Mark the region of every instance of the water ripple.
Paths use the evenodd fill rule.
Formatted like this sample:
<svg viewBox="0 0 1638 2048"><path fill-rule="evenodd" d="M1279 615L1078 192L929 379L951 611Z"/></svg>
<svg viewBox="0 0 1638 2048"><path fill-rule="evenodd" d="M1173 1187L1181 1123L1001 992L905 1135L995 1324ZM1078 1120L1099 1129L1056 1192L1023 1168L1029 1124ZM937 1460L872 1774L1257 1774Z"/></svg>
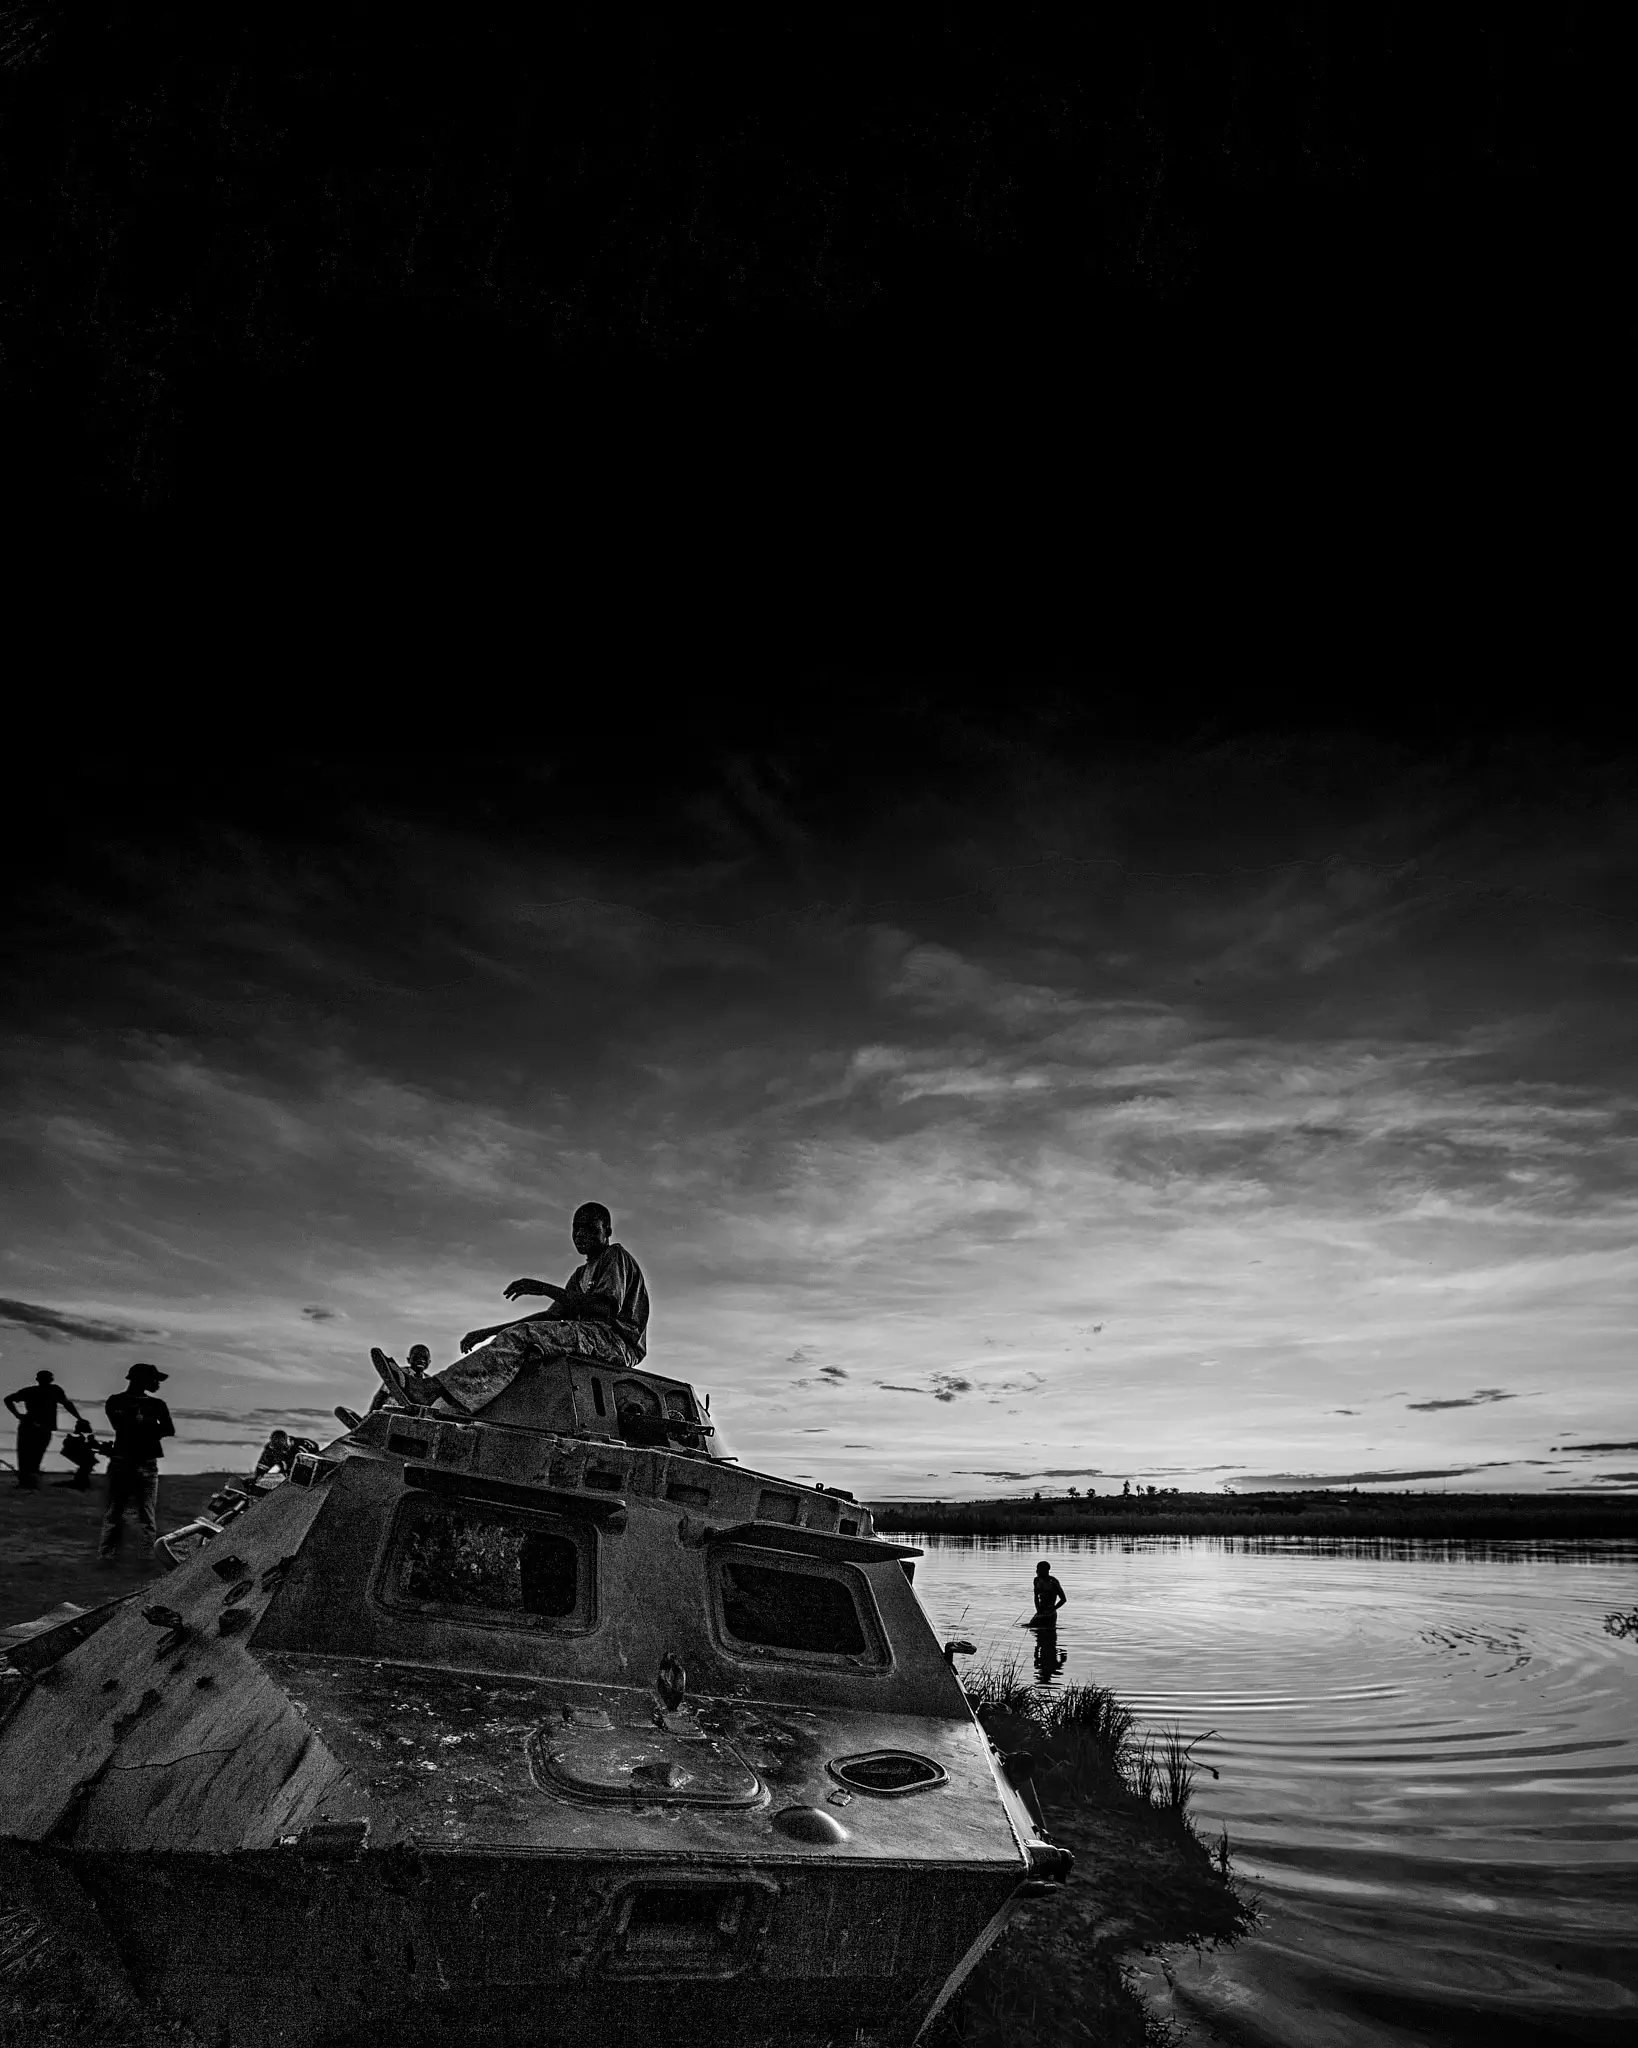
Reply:
<svg viewBox="0 0 1638 2048"><path fill-rule="evenodd" d="M1174 2018L1213 2021L1234 2041L1369 2048L1462 2040L1610 2041L1638 2033L1638 1642L1606 1631L1606 1616L1633 1608L1638 1545L1304 1545L1300 1540L1074 1539L957 1543L926 1538L915 1587L938 1627L1029 1665L1033 1639L1018 1628L1035 1557L1048 1554L1069 1598L1057 1641L1067 1660L1054 1681L1112 1685L1147 1727L1202 1734L1194 1753L1221 1775L1196 1787L1196 1818L1203 1834L1227 1825L1240 1873L1262 1896L1267 1922L1256 1938L1152 1986Z"/></svg>

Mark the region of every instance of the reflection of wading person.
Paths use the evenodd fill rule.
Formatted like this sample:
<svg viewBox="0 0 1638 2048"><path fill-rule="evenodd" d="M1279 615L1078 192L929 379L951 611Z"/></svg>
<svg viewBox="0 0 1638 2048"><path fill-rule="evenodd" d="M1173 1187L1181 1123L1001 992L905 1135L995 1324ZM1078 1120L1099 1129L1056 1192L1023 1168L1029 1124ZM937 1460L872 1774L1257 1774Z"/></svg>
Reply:
<svg viewBox="0 0 1638 2048"><path fill-rule="evenodd" d="M504 1289L507 1300L529 1295L550 1296L552 1307L513 1323L470 1332L461 1340L462 1358L437 1373L403 1372L377 1349L370 1355L385 1380L411 1406L429 1406L441 1398L460 1412L477 1413L496 1399L529 1363L552 1356L577 1356L596 1360L616 1369L635 1367L645 1357L649 1302L642 1272L628 1251L611 1241L612 1219L604 1206L588 1202L575 1211L572 1226L573 1241L585 1262L562 1287L525 1277Z"/></svg>

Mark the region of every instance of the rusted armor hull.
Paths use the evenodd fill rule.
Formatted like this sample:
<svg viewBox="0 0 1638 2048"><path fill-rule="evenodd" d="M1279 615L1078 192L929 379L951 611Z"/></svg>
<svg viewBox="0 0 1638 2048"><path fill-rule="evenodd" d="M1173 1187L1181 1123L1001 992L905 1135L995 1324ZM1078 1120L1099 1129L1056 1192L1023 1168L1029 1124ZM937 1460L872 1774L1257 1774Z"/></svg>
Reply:
<svg viewBox="0 0 1638 2048"><path fill-rule="evenodd" d="M464 2041L486 2044L632 2041L649 2029L662 2040L769 2041L909 2040L953 1969L1005 1905L1018 1880L953 1868L906 1882L906 1873L886 1868L815 1874L792 1864L663 1866L645 1874L630 1864L381 1853L339 1858L265 1852L223 1857L68 1856L60 1861L98 1910L132 1991L161 2010L184 2015L205 2039L246 2044Z"/></svg>
<svg viewBox="0 0 1638 2048"><path fill-rule="evenodd" d="M1062 1873L1068 1859L1038 1836L941 1653L906 1575L911 1552L875 1537L867 1511L842 1498L709 1459L593 1434L503 1428L382 1410L249 1510L163 1583L165 1606L115 1603L20 1645L0 1727L0 1886L66 1934L103 1981L186 2017L215 2048L352 2041L616 2041L651 2023L667 2040L910 2040L1029 1886Z"/></svg>

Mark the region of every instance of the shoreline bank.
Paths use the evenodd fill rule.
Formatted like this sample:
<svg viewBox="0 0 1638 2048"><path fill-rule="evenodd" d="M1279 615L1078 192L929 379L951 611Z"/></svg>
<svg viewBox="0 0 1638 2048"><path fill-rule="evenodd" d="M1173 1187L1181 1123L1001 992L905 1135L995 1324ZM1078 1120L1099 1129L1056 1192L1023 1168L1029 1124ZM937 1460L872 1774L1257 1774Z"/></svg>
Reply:
<svg viewBox="0 0 1638 2048"><path fill-rule="evenodd" d="M1050 1895L1024 1903L937 2023L926 2048L1061 2048L1095 2039L1100 2048L1160 2048L1173 2032L1149 2012L1130 1975L1133 1953L1176 1947L1198 1950L1234 1944L1256 1926L1257 1904L1237 1889L1228 1834L1211 1846L1195 1831L1189 1811L1195 1772L1180 1736L1136 1738L1132 1712L1103 1687L1071 1687L1044 1694L1024 1679L1018 1661L1010 1658L963 1673L963 1683L993 1741L1006 1754L1026 1749L1036 1759L1033 1777L1052 1838L1076 1853L1069 1881Z"/></svg>

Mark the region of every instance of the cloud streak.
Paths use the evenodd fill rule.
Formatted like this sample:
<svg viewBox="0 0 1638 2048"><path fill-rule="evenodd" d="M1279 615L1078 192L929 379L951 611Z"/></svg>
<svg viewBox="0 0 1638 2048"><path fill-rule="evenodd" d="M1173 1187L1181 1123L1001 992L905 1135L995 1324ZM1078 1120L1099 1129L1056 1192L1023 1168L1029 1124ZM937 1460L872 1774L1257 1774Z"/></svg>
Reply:
<svg viewBox="0 0 1638 2048"><path fill-rule="evenodd" d="M98 1344L134 1344L163 1334L156 1330L115 1321L72 1314L28 1302L0 1298L0 1323L24 1329L30 1334L47 1342L71 1339Z"/></svg>
<svg viewBox="0 0 1638 2048"><path fill-rule="evenodd" d="M1443 1410L1470 1408L1518 1398L1516 1395L1497 1389L1480 1389L1471 1396L1406 1403L1407 1409L1420 1412L1431 1412Z"/></svg>
<svg viewBox="0 0 1638 2048"><path fill-rule="evenodd" d="M567 1275L571 1208L601 1198L650 1279L653 1362L699 1384L745 1462L785 1470L805 1429L858 1428L832 1478L859 1491L1070 1475L1040 1458L1098 1456L1100 1472L1334 1467L1481 1476L1555 1433L1600 1446L1633 1440L1628 1336L1638 1311L1638 1109L1629 1068L1638 1000L1619 914L1638 894L1624 795L1605 764L1514 762L1502 832L1478 768L1284 740L1119 758L1029 736L1024 712L975 734L926 705L896 771L850 747L821 787L797 759L675 773L637 803L510 760L516 804L489 812L406 769L378 787L279 780L249 816L250 784L131 808L110 776L72 849L16 853L16 975L0 1044L9 1082L0 1134L0 1282L63 1374L106 1374L108 1345L141 1342L201 1419L370 1397L369 1343L451 1357L461 1332L507 1314L499 1290L518 1274Z"/></svg>

